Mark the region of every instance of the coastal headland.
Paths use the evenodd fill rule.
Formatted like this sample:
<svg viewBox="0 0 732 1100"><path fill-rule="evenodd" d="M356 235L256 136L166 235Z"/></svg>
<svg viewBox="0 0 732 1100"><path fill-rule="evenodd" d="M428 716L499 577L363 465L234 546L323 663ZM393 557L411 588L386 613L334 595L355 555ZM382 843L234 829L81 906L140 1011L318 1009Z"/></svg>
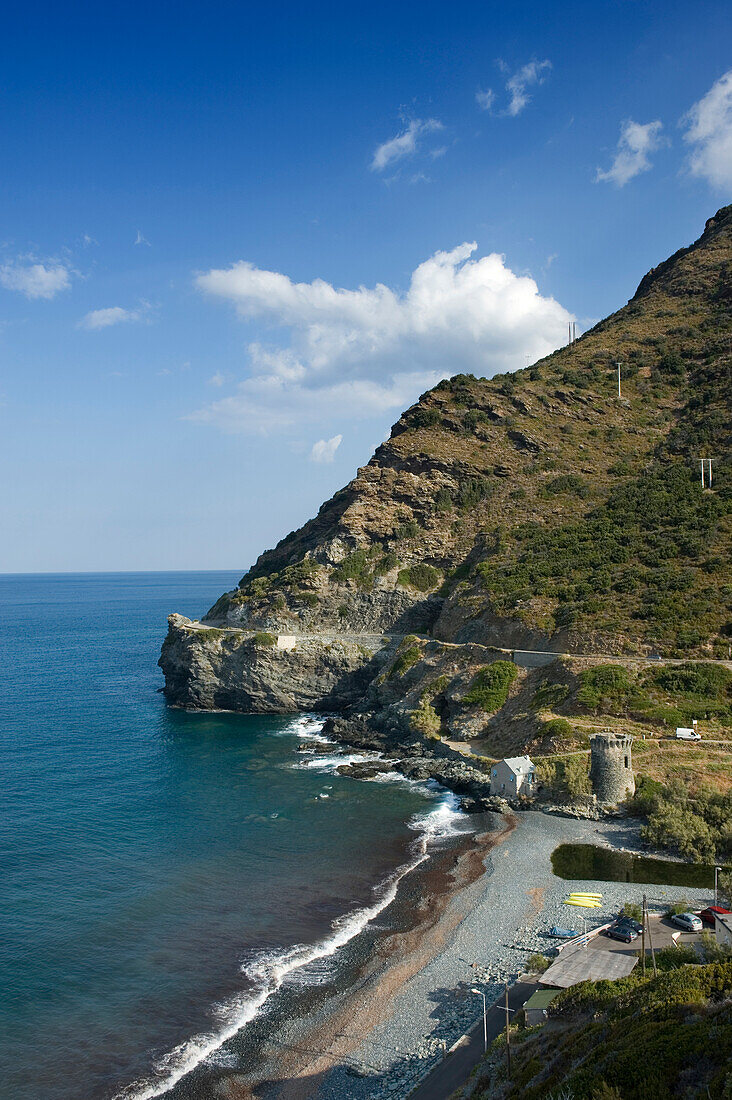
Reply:
<svg viewBox="0 0 732 1100"><path fill-rule="evenodd" d="M252 1022L231 1050L232 1069L201 1067L171 1095L376 1100L404 1095L479 1015L476 981L489 999L520 973L528 955L547 946L546 929L567 921L562 899L574 884L553 875L550 857L558 843L583 841L639 851L650 839L685 858L711 862L727 858L721 821L732 781L732 598L727 567L732 553L732 289L732 206L708 220L701 236L645 275L629 303L564 348L525 369L487 379L464 375L443 380L403 414L366 466L308 522L258 558L234 590L223 594L199 623L171 614L160 660L168 703L186 709L264 713L319 712L329 715L324 731L330 739L367 753L343 765L344 773L369 781L385 771L450 789L478 823L471 834L451 841L400 883L396 900L347 949L342 977L279 1017L274 1008ZM631 807L602 807L594 796L589 776L589 739L607 729L633 740L636 798ZM708 905L710 892L583 881L603 897L596 923L645 894L660 908L678 895ZM537 764L539 799L491 795L490 774L497 760L524 754ZM692 748L674 739L673 730L700 718L703 740ZM699 455L714 454L714 483L699 477ZM678 814L696 822L691 832L678 823Z"/></svg>

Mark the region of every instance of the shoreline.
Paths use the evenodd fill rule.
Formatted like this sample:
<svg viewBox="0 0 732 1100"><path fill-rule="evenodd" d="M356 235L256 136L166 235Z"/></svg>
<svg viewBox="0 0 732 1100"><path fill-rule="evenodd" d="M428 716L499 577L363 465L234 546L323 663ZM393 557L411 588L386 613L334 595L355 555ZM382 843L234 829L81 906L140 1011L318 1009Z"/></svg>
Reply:
<svg viewBox="0 0 732 1100"><path fill-rule="evenodd" d="M469 989L477 984L485 990L489 1005L497 999L505 981L514 982L531 953L550 950L556 943L542 933L553 924L569 923L563 899L579 883L555 877L551 869L550 853L560 842L599 842L618 850L635 845L637 826L627 821L594 822L530 811L512 816L493 831L473 834L472 841L434 855L430 865L405 878L390 909L391 927L370 929L371 948L361 942L365 957L351 966L350 980L307 1013L282 1019L270 1033L263 1030L260 1052L265 1064L257 1071L220 1071L204 1091L185 1092L191 1098L215 1097L230 1100L372 1100L407 1097L452 1046L479 1021L483 1009ZM603 909L587 911L592 926L602 923L626 901L639 901L644 892L658 906L680 896L709 901L709 891L613 882L583 883L581 887L603 893Z"/></svg>
<svg viewBox="0 0 732 1100"><path fill-rule="evenodd" d="M561 899L574 885L552 874L551 853L561 843L594 843L615 851L640 851L639 822L629 819L587 819L533 810L468 813L457 811L458 797L446 788L439 788L442 799L414 821L420 825L408 860L374 888L373 901L362 910L343 915L323 942L292 950L299 960L269 975L253 1012L222 1024L206 1045L186 1068L155 1082L149 1079L120 1094L140 1100L159 1095L179 1100L374 1100L406 1096L479 1020L483 1009L469 989L479 983L490 1003L523 971L528 955L556 946L541 931L571 919ZM603 908L587 914L591 926L602 923L626 901L637 901L645 891L660 904L674 895L708 897L707 892L612 882L580 883L580 888L603 892ZM320 718L313 715L298 737L318 743L295 767L321 766L331 773L370 750L333 741L324 731ZM389 771L364 782L397 781L423 786L425 781ZM430 813L438 818L431 829L425 825Z"/></svg>

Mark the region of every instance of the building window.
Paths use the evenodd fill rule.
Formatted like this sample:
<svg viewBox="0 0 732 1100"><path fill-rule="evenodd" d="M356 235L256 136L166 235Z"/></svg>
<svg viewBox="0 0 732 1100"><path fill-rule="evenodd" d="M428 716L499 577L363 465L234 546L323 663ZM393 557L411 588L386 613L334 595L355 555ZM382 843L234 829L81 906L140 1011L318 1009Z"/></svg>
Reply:
<svg viewBox="0 0 732 1100"><path fill-rule="evenodd" d="M629 758L626 754L625 759L625 767L626 769L629 768Z"/></svg>

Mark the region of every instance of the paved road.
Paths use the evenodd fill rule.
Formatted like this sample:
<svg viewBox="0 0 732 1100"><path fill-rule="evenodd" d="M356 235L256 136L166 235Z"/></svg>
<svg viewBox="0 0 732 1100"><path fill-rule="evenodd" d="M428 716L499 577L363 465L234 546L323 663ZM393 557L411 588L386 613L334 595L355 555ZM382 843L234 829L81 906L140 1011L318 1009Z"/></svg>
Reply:
<svg viewBox="0 0 732 1100"><path fill-rule="evenodd" d="M473 1068L484 1055L484 1035L482 1020L466 1037L464 1041L445 1058L409 1096L409 1100L447 1100L455 1090L465 1083ZM488 1005L487 1020L488 1046L505 1028L504 998L502 998L493 1006ZM509 1008L515 1010L521 1008L538 986L534 983L517 982L509 991Z"/></svg>
<svg viewBox="0 0 732 1100"><path fill-rule="evenodd" d="M472 642L470 644L489 651L508 654L520 664L525 663L532 668L534 661L538 664L548 663L560 657L581 658L595 661L612 662L631 665L649 661L660 664L677 665L689 663L708 663L719 664L732 670L732 660L717 660L709 658L652 658L647 655L623 655L600 653L570 653L558 651L533 651ZM333 640L344 639L385 639L396 641L403 639L406 635L397 633L372 631L359 633L353 632L324 631L323 632L296 634L297 640L304 641L323 639ZM413 635L423 642L439 641L442 646L460 648L465 643L453 643L423 635ZM219 626L215 629L236 633L252 634L253 631L231 626ZM196 620L187 625L187 629L202 630L211 629L209 624Z"/></svg>

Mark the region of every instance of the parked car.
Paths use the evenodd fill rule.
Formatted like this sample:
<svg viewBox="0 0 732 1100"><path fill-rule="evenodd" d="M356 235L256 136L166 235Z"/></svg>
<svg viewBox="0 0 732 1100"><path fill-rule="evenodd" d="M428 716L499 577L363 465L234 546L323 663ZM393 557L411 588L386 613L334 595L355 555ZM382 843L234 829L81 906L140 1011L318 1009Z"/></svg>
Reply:
<svg viewBox="0 0 732 1100"><path fill-rule="evenodd" d="M694 913L687 912L680 914L672 915L671 918L672 923L688 932L701 932L703 927L702 920Z"/></svg>
<svg viewBox="0 0 732 1100"><path fill-rule="evenodd" d="M630 925L622 922L616 922L607 929L605 934L609 937L626 943L630 943L637 939L639 934L637 930Z"/></svg>
<svg viewBox="0 0 732 1100"><path fill-rule="evenodd" d="M720 915L729 914L731 911L725 908L718 906L709 906L700 912L699 915L703 923L714 926L715 922L714 917L715 913Z"/></svg>
<svg viewBox="0 0 732 1100"><path fill-rule="evenodd" d="M620 925L628 926L638 933L642 933L643 925L639 922L631 917L621 916L616 923Z"/></svg>

